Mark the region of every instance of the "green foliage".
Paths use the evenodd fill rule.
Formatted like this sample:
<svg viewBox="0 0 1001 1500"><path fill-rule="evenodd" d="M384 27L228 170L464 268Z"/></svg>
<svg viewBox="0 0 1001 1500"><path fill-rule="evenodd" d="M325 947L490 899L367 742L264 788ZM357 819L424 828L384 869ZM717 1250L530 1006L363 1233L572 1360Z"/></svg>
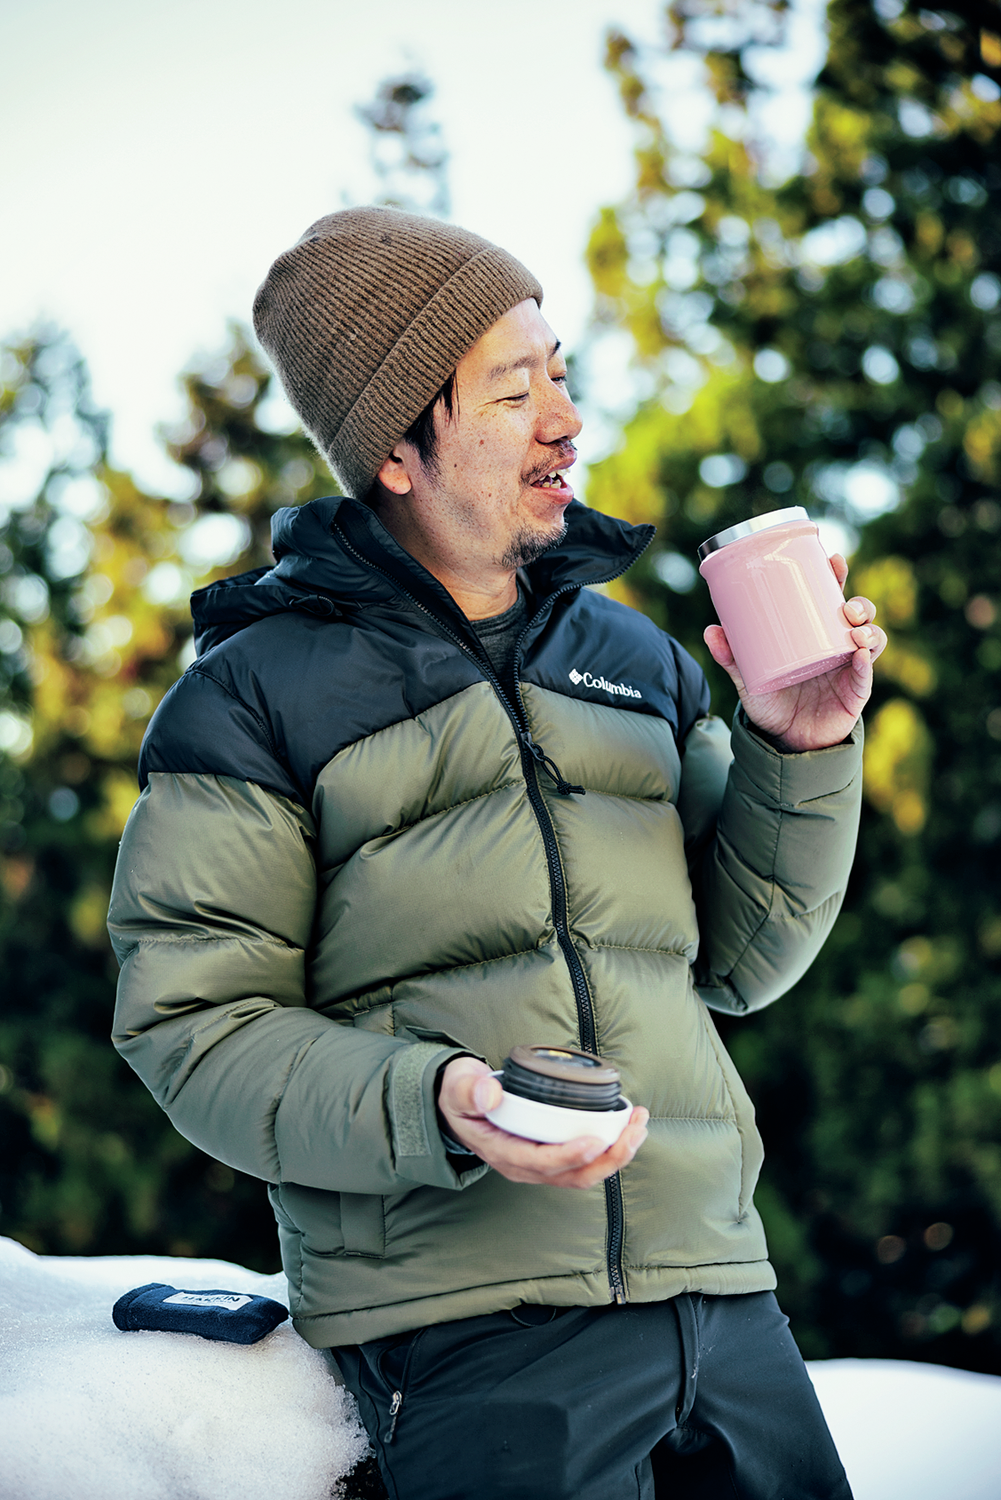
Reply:
<svg viewBox="0 0 1001 1500"><path fill-rule="evenodd" d="M297 420L279 393L278 384L251 345L247 332L235 323L230 326L228 347L209 366L189 372L181 378L188 400L188 414L180 428L164 432L170 457L191 472L192 498L178 516L183 526L210 516L235 517L244 524L231 565L222 569L223 574L271 563L271 517L277 509L339 491L325 464L305 437ZM186 577L183 598L186 607L188 592Z"/></svg>
<svg viewBox="0 0 1001 1500"><path fill-rule="evenodd" d="M91 403L83 361L59 331L45 329L0 351L0 950L6 986L0 1024L0 1231L44 1253L165 1253L227 1257L260 1269L277 1270L276 1229L260 1185L211 1160L180 1138L109 1042L117 969L106 937L105 920L118 841L137 794L135 770L141 739L150 715L191 655L189 593L213 578L270 562L270 519L276 509L337 491L244 331L235 324L219 357L183 375L188 413L179 428L163 434L169 453L190 477L189 499L179 503L148 495L107 463L108 417ZM373 162L387 201L443 213L447 205L446 154L426 107L432 87L412 74L384 82L363 115L372 130Z"/></svg>
<svg viewBox="0 0 1001 1500"><path fill-rule="evenodd" d="M638 135L635 190L628 202L603 212L589 247L599 325L626 326L646 389L616 451L593 474L588 498L599 507L660 525L659 547L625 580L626 597L673 630L709 668L717 709L728 714L734 694L700 644L712 607L690 564L700 540L736 520L796 502L838 526L854 554L852 588L873 598L891 634L867 717L866 803L854 882L834 936L806 980L774 1009L724 1030L756 1100L769 1155L760 1199L789 1312L807 1354L909 1357L1001 1371L1001 1295L996 1272L1001 1226L1001 929L996 900L1001 811L1001 599L1001 512L996 491L1001 472L1001 149L1001 47L997 6L969 4L959 16L864 0L831 0L828 59L820 76L805 170L773 187L734 111L753 116L747 5L719 5L731 28L714 50L702 5L669 7L673 47L701 52L721 109L705 150L696 160L675 148L644 78L652 60L615 35L607 57Z"/></svg>
<svg viewBox="0 0 1001 1500"><path fill-rule="evenodd" d="M588 250L600 329L626 329L646 390L614 453L593 472L589 498L602 509L660 525L659 545L625 580L624 595L674 631L708 667L718 711L729 714L734 695L700 644L711 606L691 562L702 538L739 518L794 502L841 526L854 552L853 586L874 598L892 635L867 719L866 800L857 870L842 919L809 978L772 1010L725 1030L757 1102L770 1157L759 1197L795 1330L807 1354L890 1354L999 1371L1001 1196L1001 925L995 893L1001 818L1001 505L1001 211L998 207L1001 44L997 5L969 0L962 18L865 0L834 0L805 171L773 187L738 119L755 105L748 26L769 12L779 36L784 5L691 4L672 7L673 47L701 51L720 112L701 156L676 150L645 80L646 59L621 35L610 38L608 59L637 132L636 187L628 202L602 212ZM259 1186L210 1161L179 1137L108 1043L115 971L102 926L119 834L136 793L134 768L142 731L188 649L190 587L267 559L270 513L332 489L322 463L283 409L245 336L236 328L219 362L185 376L189 416L167 442L193 483L183 504L146 495L106 463L106 418L92 406L79 356L52 331L5 351L0 369L0 454L10 457L0 511L0 932L7 996L0 1027L1 1230L47 1253L166 1252L219 1255L274 1269L274 1227ZM721 15L731 29L713 48L705 21ZM403 146L414 119L402 99Z"/></svg>
<svg viewBox="0 0 1001 1500"><path fill-rule="evenodd" d="M51 331L4 351L0 433L10 489L0 536L0 645L2 649L0 893L0 943L5 973L5 1004L0 1029L0 1117L4 1138L0 1230L45 1253L155 1252L220 1255L272 1270L277 1264L273 1222L259 1186L210 1160L179 1137L108 1041L117 972L104 925L118 840L137 793L135 764L147 719L179 671L191 631L187 599L194 584L266 560L271 511L331 490L330 479L317 455L269 392L270 377L237 329L216 365L184 376L190 409L182 430L170 435L170 451L192 474L192 500L181 504L148 496L106 463L107 418L91 405L82 362L64 338ZM211 549L228 557L223 568L211 568Z"/></svg>

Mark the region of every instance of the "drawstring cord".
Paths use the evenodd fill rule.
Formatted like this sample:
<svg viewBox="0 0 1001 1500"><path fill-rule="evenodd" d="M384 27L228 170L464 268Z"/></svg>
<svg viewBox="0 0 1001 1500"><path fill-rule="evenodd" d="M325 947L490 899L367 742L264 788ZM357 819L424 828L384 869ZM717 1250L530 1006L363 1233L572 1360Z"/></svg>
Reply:
<svg viewBox="0 0 1001 1500"><path fill-rule="evenodd" d="M519 741L554 783L557 793L566 796L572 794L586 795L585 788L568 782L556 764L532 738L530 731L526 730L518 732Z"/></svg>

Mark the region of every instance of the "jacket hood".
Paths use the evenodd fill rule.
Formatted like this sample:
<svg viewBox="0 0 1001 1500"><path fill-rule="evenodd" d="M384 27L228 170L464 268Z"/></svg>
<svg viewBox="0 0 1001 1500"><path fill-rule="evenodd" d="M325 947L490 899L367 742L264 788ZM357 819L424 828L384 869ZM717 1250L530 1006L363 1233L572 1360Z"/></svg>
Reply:
<svg viewBox="0 0 1001 1500"><path fill-rule="evenodd" d="M403 593L462 631L469 631L468 622L441 584L397 543L368 506L346 497L328 497L277 511L272 519L272 545L276 564L217 581L195 592L190 599L199 656L254 621L274 614L297 611L328 619L367 605L392 602ZM606 582L624 572L651 542L655 527L631 525L572 501L566 512L567 532L564 539L525 570L535 597L542 599L564 589Z"/></svg>

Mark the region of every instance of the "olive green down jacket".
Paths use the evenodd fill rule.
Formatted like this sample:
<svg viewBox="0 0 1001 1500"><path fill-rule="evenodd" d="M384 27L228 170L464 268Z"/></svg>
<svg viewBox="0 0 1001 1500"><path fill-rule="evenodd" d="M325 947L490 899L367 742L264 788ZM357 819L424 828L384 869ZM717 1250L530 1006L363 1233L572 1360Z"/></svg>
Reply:
<svg viewBox="0 0 1001 1500"><path fill-rule="evenodd" d="M139 799L123 836L109 922L122 969L113 1039L183 1135L220 1160L268 1182L298 1331L315 1347L336 1346L531 1302L571 1306L770 1289L775 1284L752 1195L762 1156L751 1104L714 1028L706 1005L739 1012L769 1003L807 970L836 917L853 855L859 803L861 736L826 751L783 756L738 718L732 734L708 713L708 692L697 664L650 621L589 588L622 572L651 534L571 505L567 540L528 570L533 602L519 649L517 702L505 695L467 622L438 584L392 540L366 506L333 498L275 517L276 568L229 580L195 597L203 653L157 709L143 748ZM478 1162L447 1154L435 1120L435 1076L450 1057L470 1052L497 1068L517 1042L593 1047L620 1069L625 1095L651 1110L650 1135L625 1171L586 1193L512 1184Z"/></svg>

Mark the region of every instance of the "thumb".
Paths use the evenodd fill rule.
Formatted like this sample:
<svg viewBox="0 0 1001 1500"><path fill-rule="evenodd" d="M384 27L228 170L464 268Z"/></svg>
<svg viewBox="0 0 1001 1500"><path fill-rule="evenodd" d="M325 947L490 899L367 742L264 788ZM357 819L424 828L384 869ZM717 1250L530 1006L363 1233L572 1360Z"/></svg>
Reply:
<svg viewBox="0 0 1001 1500"><path fill-rule="evenodd" d="M499 1081L488 1073L477 1078L473 1083L472 1094L472 1100L476 1113L484 1115L489 1111L497 1108L501 1102L502 1089Z"/></svg>
<svg viewBox="0 0 1001 1500"><path fill-rule="evenodd" d="M458 1115L473 1117L482 1115L486 1109L494 1108L500 1101L500 1087L491 1076L491 1070L485 1062L469 1056L461 1056L449 1062L443 1074L439 1100L441 1107Z"/></svg>

